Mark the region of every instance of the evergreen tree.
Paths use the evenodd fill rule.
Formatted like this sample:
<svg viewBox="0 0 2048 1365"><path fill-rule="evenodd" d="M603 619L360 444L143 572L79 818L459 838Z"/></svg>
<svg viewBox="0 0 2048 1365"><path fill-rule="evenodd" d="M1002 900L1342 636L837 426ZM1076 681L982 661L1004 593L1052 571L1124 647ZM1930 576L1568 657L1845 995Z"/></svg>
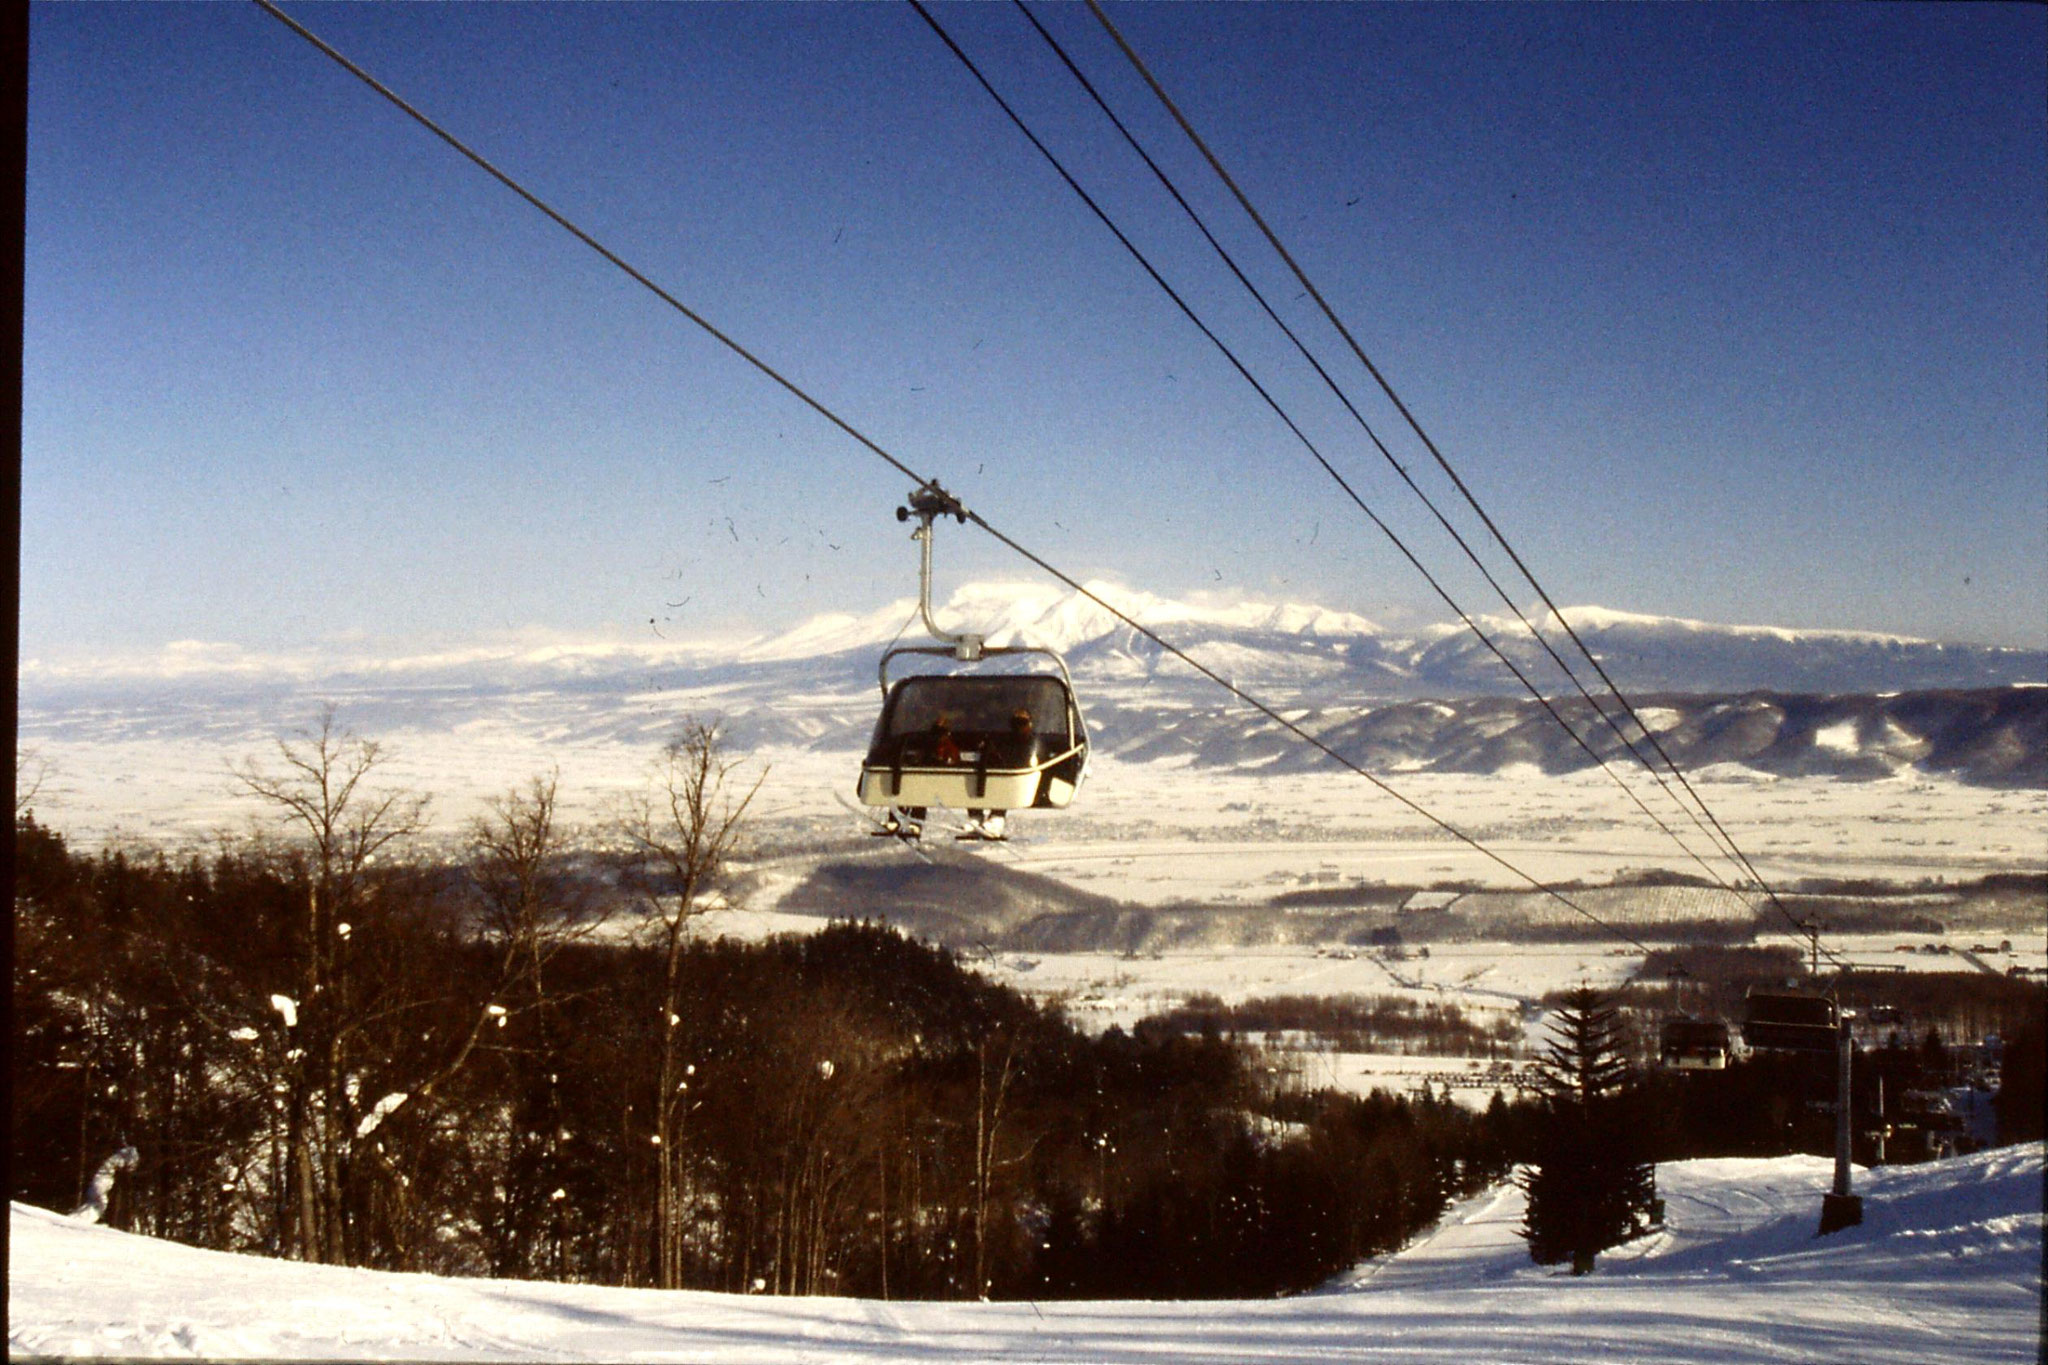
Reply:
<svg viewBox="0 0 2048 1365"><path fill-rule="evenodd" d="M1588 986L1567 993L1552 1022L1553 1038L1538 1068L1543 1078L1543 1121L1536 1137L1534 1159L1518 1179L1528 1196L1523 1233L1537 1264L1571 1263L1574 1275L1591 1271L1597 1253L1646 1231L1657 1215L1653 1165L1641 1159L1640 1126L1629 1121L1626 1091L1628 1069L1618 1010L1610 1000Z"/></svg>

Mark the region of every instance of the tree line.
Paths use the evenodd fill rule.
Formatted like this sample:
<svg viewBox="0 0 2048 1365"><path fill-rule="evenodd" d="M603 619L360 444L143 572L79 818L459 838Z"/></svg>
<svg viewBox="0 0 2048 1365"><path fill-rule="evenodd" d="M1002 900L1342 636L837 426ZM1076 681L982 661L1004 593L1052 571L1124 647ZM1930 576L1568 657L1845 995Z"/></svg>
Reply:
<svg viewBox="0 0 2048 1365"><path fill-rule="evenodd" d="M380 786L385 754L327 719L236 774L275 828L179 855L136 845L83 854L28 813L18 815L12 1197L62 1210L97 1204L109 1224L197 1245L375 1268L748 1292L938 1298L1253 1295L1305 1290L1369 1254L1393 1249L1509 1168L1512 1121L1439 1102L1279 1092L1256 1053L1216 1031L1154 1025L1089 1037L1049 1008L964 969L951 953L864 922L758 943L706 939L691 924L720 891L753 791L709 726L692 726L663 751L653 782L598 849L560 827L555 782L537 778L489 803L455 857L425 846L421 799Z"/></svg>
<svg viewBox="0 0 2048 1365"><path fill-rule="evenodd" d="M1218 1031L1237 1035L1305 1034L1321 1045L1345 1052L1382 1052L1413 1055L1497 1058L1517 1054L1522 1034L1518 1020L1502 1017L1483 1023L1455 1004L1390 995L1280 996L1256 997L1230 1005L1211 993L1197 992L1180 1005L1151 1016L1154 1024L1183 1031Z"/></svg>

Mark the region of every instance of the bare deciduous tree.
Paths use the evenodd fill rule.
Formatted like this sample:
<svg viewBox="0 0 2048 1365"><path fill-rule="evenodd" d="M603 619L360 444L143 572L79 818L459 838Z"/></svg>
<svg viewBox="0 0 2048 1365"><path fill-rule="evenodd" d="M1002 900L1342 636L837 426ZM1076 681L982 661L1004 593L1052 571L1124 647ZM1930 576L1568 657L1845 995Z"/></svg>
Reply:
<svg viewBox="0 0 2048 1365"><path fill-rule="evenodd" d="M987 1299L989 1287L989 1227L992 1189L998 1171L1021 1163L1030 1152L1001 1159L998 1154L1012 1084L1016 1077L1019 1049L1018 1040L1006 1033L981 1038L976 1047L975 1147L973 1157L973 1298Z"/></svg>
<svg viewBox="0 0 2048 1365"><path fill-rule="evenodd" d="M344 947L372 865L380 855L415 834L422 825L428 798L399 790L372 792L363 783L385 761L382 747L341 727L330 704L310 729L278 742L275 762L261 766L252 758L230 768L243 790L269 806L304 866L308 902L300 942L299 999L276 1005L293 1038L287 1053L282 1228L283 1249L301 1258L341 1264L346 1258L342 1204L343 1166L355 1125L348 1076L349 1015L353 1007Z"/></svg>
<svg viewBox="0 0 2048 1365"><path fill-rule="evenodd" d="M480 900L480 927L485 941L495 946L499 954L498 981L459 1048L419 1087L423 1095L463 1066L486 1027L505 1018L509 1010L501 998L530 991L533 1010L545 1012L544 966L565 946L600 926L606 908L572 888L564 866L566 841L556 824L558 775L552 773L486 802L487 813L470 824L468 870Z"/></svg>
<svg viewBox="0 0 2048 1365"><path fill-rule="evenodd" d="M558 1052L561 1045L552 1016L560 1007L549 995L546 966L565 947L601 927L614 903L576 883L567 864L574 840L558 823L558 773L549 773L487 802L487 812L470 823L467 868L477 893L482 937L499 949L499 986L452 1063L459 1067L490 1023L517 1022L514 1036L519 1093L507 1160L506 1190L495 1272L508 1274L533 1268L561 1272L560 1201L549 1198L556 1185L562 1117ZM533 1245L542 1220L550 1224L546 1247Z"/></svg>
<svg viewBox="0 0 2048 1365"><path fill-rule="evenodd" d="M658 1256L657 1284L665 1288L681 1287L684 1233L679 1132L687 1101L685 1067L678 1041L683 1008L680 970L690 922L707 908L705 898L717 885L737 840L743 816L765 776L765 771L740 793L737 761L725 756L715 722L692 721L665 747L654 778L654 791L641 795L623 820L623 835L659 875L650 903L654 945L662 965L656 1098L651 1139L657 1147L656 1214Z"/></svg>
<svg viewBox="0 0 2048 1365"><path fill-rule="evenodd" d="M481 901L482 929L489 940L516 948L529 967L542 961L560 947L595 928L594 903L571 892L564 862L575 839L558 824L558 773L531 777L526 784L486 801L486 813L470 821L467 866Z"/></svg>
<svg viewBox="0 0 2048 1365"><path fill-rule="evenodd" d="M17 819L30 811L36 798L52 773L55 765L38 749L32 747L25 749L18 748L15 756L14 811Z"/></svg>

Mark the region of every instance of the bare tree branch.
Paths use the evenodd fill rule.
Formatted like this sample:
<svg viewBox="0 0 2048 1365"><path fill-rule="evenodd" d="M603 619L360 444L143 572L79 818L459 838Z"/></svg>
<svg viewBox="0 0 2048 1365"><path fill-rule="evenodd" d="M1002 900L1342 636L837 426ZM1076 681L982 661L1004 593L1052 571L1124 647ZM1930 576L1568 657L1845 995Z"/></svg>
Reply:
<svg viewBox="0 0 2048 1365"><path fill-rule="evenodd" d="M15 788L14 809L17 820L31 809L37 796L54 771L54 764L39 749L31 747L26 749L17 749L15 760Z"/></svg>
<svg viewBox="0 0 2048 1365"><path fill-rule="evenodd" d="M656 947L664 972L654 1141L659 1152L656 1192L660 1287L681 1286L684 1235L677 1136L681 1125L684 1064L680 1056L678 1031L682 1016L681 963L689 922L706 908L701 897L716 887L737 841L743 817L765 778L765 769L741 795L732 790L739 763L724 756L716 722L691 721L665 748L656 768L654 793L642 793L623 822L622 835L661 875L649 896Z"/></svg>

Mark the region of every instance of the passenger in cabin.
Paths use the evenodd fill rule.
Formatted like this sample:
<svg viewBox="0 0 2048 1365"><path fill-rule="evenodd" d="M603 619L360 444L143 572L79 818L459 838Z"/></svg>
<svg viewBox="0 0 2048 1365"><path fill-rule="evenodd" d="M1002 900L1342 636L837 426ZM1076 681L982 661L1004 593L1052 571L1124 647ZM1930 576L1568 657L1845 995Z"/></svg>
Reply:
<svg viewBox="0 0 2048 1365"><path fill-rule="evenodd" d="M933 761L944 764L956 764L962 761L961 751L952 731L950 718L943 714L934 719L932 730Z"/></svg>
<svg viewBox="0 0 2048 1365"><path fill-rule="evenodd" d="M1010 718L1008 739L1003 749L1007 762L1021 766L1030 764L1033 760L1034 723L1029 708L1021 707L1014 710Z"/></svg>

